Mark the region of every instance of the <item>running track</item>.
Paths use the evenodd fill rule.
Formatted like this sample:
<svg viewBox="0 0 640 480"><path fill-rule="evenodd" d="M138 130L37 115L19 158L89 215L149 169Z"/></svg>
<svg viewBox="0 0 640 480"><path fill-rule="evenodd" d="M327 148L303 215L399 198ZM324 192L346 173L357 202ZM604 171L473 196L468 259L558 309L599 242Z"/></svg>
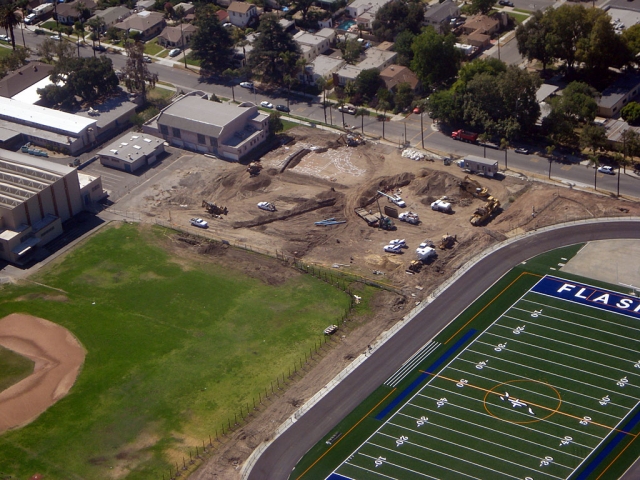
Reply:
<svg viewBox="0 0 640 480"><path fill-rule="evenodd" d="M269 446L259 458L249 474L249 480L286 480L299 459L340 421L366 398L403 364L407 359L471 304L486 290L517 264L539 254L563 246L595 240L618 239L640 239L640 221L622 221L571 225L526 237L484 257L399 331ZM626 473L625 478L639 478L632 475L640 473L640 461Z"/></svg>

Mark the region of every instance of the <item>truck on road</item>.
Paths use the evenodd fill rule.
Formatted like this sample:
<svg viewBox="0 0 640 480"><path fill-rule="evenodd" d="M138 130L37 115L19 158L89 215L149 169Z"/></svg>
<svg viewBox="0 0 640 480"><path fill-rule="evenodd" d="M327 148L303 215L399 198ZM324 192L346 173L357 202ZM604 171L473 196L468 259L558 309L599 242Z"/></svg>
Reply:
<svg viewBox="0 0 640 480"><path fill-rule="evenodd" d="M464 130L459 130L452 132L451 139L463 141L471 143L476 143L478 140L478 134L473 132L469 132Z"/></svg>

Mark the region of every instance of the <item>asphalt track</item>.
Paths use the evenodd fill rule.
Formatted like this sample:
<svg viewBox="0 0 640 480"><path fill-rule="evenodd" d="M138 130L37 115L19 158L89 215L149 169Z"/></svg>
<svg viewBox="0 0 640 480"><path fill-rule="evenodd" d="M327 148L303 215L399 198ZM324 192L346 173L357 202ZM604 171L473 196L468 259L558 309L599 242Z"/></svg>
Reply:
<svg viewBox="0 0 640 480"><path fill-rule="evenodd" d="M498 250L481 259L404 327L400 330L269 446L256 462L249 475L249 480L284 480L288 478L300 458L389 377L415 352L460 314L486 290L516 265L534 256L559 247L596 240L617 239L640 239L640 221L622 221L569 225L525 237ZM625 474L624 478L640 478L640 461Z"/></svg>

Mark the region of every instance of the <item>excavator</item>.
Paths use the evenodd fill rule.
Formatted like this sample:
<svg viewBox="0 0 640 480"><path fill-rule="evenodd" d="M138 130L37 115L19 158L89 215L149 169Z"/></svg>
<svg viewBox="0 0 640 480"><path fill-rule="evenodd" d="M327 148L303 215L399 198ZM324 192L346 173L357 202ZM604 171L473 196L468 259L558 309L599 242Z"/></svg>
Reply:
<svg viewBox="0 0 640 480"><path fill-rule="evenodd" d="M490 196L487 188L481 186L479 182L471 178L467 175L459 184L461 190L466 192L478 198L487 198Z"/></svg>
<svg viewBox="0 0 640 480"><path fill-rule="evenodd" d="M439 247L442 250L448 249L453 247L453 246L457 240L456 236L446 234L442 236L442 238Z"/></svg>
<svg viewBox="0 0 640 480"><path fill-rule="evenodd" d="M263 167L260 162L251 162L247 167L247 172L249 172L251 177L259 175L259 174Z"/></svg>

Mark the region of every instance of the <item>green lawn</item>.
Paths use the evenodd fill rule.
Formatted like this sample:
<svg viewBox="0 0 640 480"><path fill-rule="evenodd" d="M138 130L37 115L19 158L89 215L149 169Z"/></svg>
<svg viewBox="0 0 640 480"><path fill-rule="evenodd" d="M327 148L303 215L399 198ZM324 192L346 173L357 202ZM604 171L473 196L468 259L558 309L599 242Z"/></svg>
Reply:
<svg viewBox="0 0 640 480"><path fill-rule="evenodd" d="M144 50L145 54L150 55L156 55L162 51L166 49L165 48L157 43L157 38L145 43Z"/></svg>
<svg viewBox="0 0 640 480"><path fill-rule="evenodd" d="M38 27L40 28L52 30L56 30L58 27L58 26L55 20L51 20L43 23Z"/></svg>
<svg viewBox="0 0 640 480"><path fill-rule="evenodd" d="M8 48L0 46L0 59L7 57L11 55L12 50L10 47ZM2 42L0 42L0 43L4 43Z"/></svg>
<svg viewBox="0 0 640 480"><path fill-rule="evenodd" d="M105 228L57 264L50 266L32 280L65 291L67 302L46 301L50 288L33 284L3 286L0 292L0 317L15 312L29 313L63 325L79 339L88 352L85 363L71 392L27 427L0 435L0 470L5 477L26 478L38 472L48 479L160 478L205 440L224 424L254 398L314 346L326 326L336 321L349 306L349 296L312 276L294 273L280 285L271 285L219 265L200 255L197 260L169 254L164 245L174 245L169 230L124 224Z"/></svg>
<svg viewBox="0 0 640 480"><path fill-rule="evenodd" d="M295 127L299 126L301 125L295 122L289 121L283 118L281 118L281 123L282 121L283 127L282 132L285 132Z"/></svg>
<svg viewBox="0 0 640 480"><path fill-rule="evenodd" d="M26 358L0 346L0 391L1 391L18 382L32 373L34 364L30 359Z"/></svg>
<svg viewBox="0 0 640 480"><path fill-rule="evenodd" d="M152 101L160 99L163 100L167 100L171 98L175 93L175 91L166 88L158 87L154 87L154 88L147 90L147 100Z"/></svg>
<svg viewBox="0 0 640 480"><path fill-rule="evenodd" d="M509 16L513 18L516 22L516 23L520 24L524 21L530 16L529 14L525 14L512 12L507 12Z"/></svg>

